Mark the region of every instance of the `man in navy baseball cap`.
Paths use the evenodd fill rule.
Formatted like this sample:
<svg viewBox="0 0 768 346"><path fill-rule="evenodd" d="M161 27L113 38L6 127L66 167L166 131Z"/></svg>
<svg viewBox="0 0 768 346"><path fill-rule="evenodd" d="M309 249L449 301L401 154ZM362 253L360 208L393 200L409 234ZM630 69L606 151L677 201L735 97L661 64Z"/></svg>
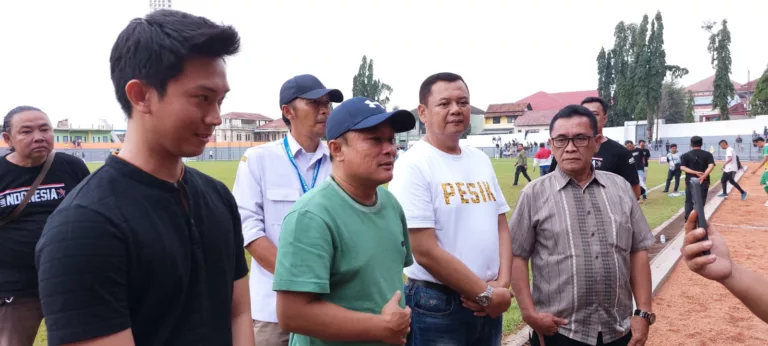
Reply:
<svg viewBox="0 0 768 346"><path fill-rule="evenodd" d="M406 132L414 128L416 123L413 114L405 110L401 110L389 112L379 103L365 97L355 97L344 102L334 109L328 119L326 127L326 139L330 140L338 138L347 132L353 130L362 130L372 128L382 123L387 122L391 126L395 133Z"/></svg>
<svg viewBox="0 0 768 346"><path fill-rule="evenodd" d="M310 101L314 101L326 99L330 102L338 103L343 101L343 94L337 89L327 89L318 78L309 74L305 74L296 76L286 81L282 86L280 90L280 106L283 113L283 121L290 127L291 123L290 119L286 117L286 110L282 108L289 106L297 99L302 99ZM328 102L320 102L328 104Z"/></svg>

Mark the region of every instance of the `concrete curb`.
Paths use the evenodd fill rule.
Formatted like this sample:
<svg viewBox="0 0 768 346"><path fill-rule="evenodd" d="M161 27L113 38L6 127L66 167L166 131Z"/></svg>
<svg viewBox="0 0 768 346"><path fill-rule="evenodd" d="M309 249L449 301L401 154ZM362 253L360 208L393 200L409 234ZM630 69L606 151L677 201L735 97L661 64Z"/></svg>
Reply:
<svg viewBox="0 0 768 346"><path fill-rule="evenodd" d="M673 240L669 240L669 245L663 250L650 262L652 279L652 294L654 297L670 275L674 267L680 259L680 250L682 246L684 232L680 232ZM530 333L533 331L527 324L522 329L512 336L507 338L502 344L505 346L522 346L528 342ZM725 198L715 196L715 200L705 206L705 212L708 221ZM654 236L660 232L674 220L684 213L684 208L682 208L661 225L652 230ZM744 165L744 169L738 172L734 179L738 182L744 174L748 171L748 167ZM648 191L649 192L664 186L664 183ZM718 185L713 185L708 191L715 189ZM729 185L728 192L734 187ZM633 298L633 309L635 305Z"/></svg>

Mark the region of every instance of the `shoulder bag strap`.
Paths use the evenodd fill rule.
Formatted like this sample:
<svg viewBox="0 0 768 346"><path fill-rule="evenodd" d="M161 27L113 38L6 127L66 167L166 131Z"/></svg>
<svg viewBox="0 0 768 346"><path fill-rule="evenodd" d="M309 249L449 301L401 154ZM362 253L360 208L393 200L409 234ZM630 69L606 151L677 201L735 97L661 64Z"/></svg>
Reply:
<svg viewBox="0 0 768 346"><path fill-rule="evenodd" d="M0 226L4 225L19 216L29 202L32 197L35 193L38 187L39 187L51 166L55 156L55 151L52 151L48 156L40 172L35 180L27 192L24 198L21 202L13 211L10 215L0 221Z"/></svg>

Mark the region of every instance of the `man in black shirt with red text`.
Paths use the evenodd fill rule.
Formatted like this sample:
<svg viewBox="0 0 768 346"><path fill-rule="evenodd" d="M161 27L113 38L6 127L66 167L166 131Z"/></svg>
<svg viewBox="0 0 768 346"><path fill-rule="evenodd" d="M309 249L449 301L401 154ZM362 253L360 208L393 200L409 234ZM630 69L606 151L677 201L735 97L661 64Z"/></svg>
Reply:
<svg viewBox="0 0 768 346"><path fill-rule="evenodd" d="M0 158L0 234L0 346L32 346L43 317L38 294L37 272L34 261L34 251L47 219L69 192L77 186L90 172L81 159L62 153L53 153L53 128L47 115L37 108L29 106L21 106L13 109L3 119L2 134L12 152ZM45 173L46 162L51 155L53 160ZM34 186L40 173L44 173L38 185Z"/></svg>
<svg viewBox="0 0 768 346"><path fill-rule="evenodd" d="M49 345L78 344L113 346L153 345L254 345L247 274L240 220L235 200L224 184L182 163L182 157L200 156L221 120L220 107L229 89L224 59L239 50L239 35L232 27L218 25L204 18L173 10L158 10L141 19L132 20L117 38L110 55L111 75L118 101L128 118L125 142L119 154L110 156L104 165L80 184L50 217L37 248L36 258L42 306L46 321Z"/></svg>
<svg viewBox="0 0 768 346"><path fill-rule="evenodd" d="M629 151L619 143L604 136L603 140L596 154L593 155L592 162L595 169L606 171L622 176L631 186L636 198L640 197L641 193L638 176L635 166L635 161ZM581 103L581 105L591 110L598 120L598 133L602 135L602 130L607 122L607 118L608 104L600 98L596 97L587 97ZM554 172L557 165L556 161L553 157L549 172Z"/></svg>
<svg viewBox="0 0 768 346"><path fill-rule="evenodd" d="M715 166L713 155L709 152L702 150L703 140L700 136L692 136L690 143L692 149L681 156L681 170L686 173L685 180L686 185L685 192L685 197L684 220L687 220L693 208L693 203L690 182L691 178L697 177L701 183L701 191L703 198L703 202L706 203L706 198L710 184L710 179L709 175Z"/></svg>

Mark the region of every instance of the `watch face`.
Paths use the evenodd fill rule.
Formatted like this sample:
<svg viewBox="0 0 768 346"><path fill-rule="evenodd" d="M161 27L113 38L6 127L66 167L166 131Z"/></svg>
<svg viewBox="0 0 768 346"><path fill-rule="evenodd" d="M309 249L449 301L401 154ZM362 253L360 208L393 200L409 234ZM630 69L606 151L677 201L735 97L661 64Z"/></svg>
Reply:
<svg viewBox="0 0 768 346"><path fill-rule="evenodd" d="M479 296L478 296L476 300L477 300L478 304L484 307L488 306L490 303L490 298L489 296L481 295Z"/></svg>
<svg viewBox="0 0 768 346"><path fill-rule="evenodd" d="M656 319L656 315L654 313L650 313L649 316L649 324L654 324Z"/></svg>

